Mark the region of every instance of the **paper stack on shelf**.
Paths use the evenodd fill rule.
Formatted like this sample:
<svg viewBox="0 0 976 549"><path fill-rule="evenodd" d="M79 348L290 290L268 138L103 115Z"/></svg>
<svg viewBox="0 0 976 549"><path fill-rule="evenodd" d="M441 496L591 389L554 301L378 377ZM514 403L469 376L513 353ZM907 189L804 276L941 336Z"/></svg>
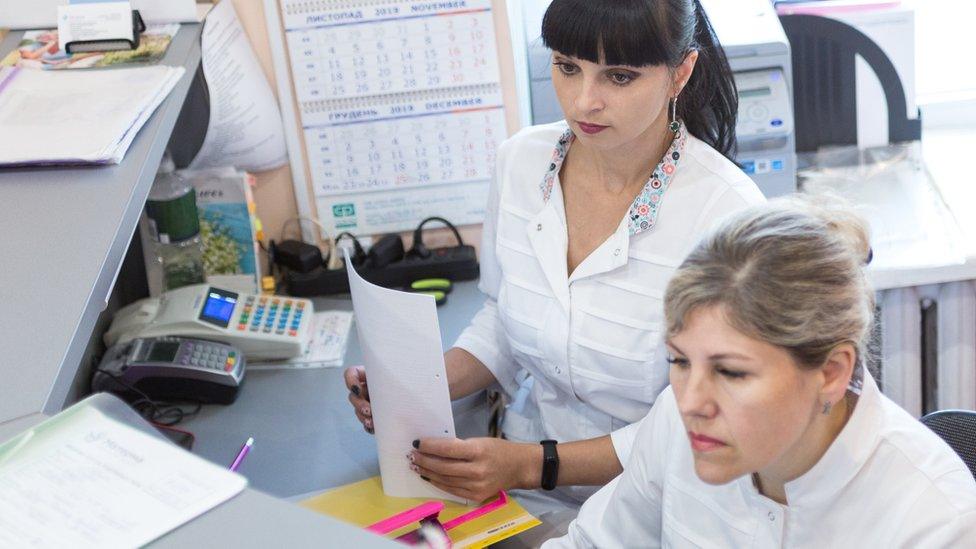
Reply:
<svg viewBox="0 0 976 549"><path fill-rule="evenodd" d="M183 67L152 66L109 70L56 72L24 70L14 67L0 68L0 128L0 166L115 164L120 162L140 129L168 95L184 73Z"/></svg>

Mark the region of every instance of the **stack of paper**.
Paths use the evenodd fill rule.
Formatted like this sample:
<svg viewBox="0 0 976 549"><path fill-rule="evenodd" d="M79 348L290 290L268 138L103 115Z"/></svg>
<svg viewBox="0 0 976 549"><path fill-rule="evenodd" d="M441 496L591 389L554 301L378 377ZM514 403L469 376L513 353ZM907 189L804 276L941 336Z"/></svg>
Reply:
<svg viewBox="0 0 976 549"><path fill-rule="evenodd" d="M53 72L25 70L14 67L0 69L0 157L0 166L98 164L116 164L120 162L139 130L171 91L185 71L182 67L153 66L110 70Z"/></svg>
<svg viewBox="0 0 976 549"><path fill-rule="evenodd" d="M132 547L141 546L222 503L243 490L247 483L245 478L185 451L151 433L151 427L115 397L102 393L93 396L0 446L0 547Z"/></svg>

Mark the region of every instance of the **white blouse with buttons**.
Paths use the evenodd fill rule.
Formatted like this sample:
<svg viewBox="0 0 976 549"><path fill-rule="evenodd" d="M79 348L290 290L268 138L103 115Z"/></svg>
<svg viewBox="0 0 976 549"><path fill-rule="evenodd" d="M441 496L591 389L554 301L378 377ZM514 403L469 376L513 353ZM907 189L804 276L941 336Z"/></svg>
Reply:
<svg viewBox="0 0 976 549"><path fill-rule="evenodd" d="M755 184L729 160L682 129L613 235L597 248L570 274L567 270L567 225L558 171L574 139L565 122L526 128L501 145L483 233L480 287L489 299L456 344L486 364L514 403L507 412L503 430L509 439L527 441L550 439L566 442L613 434L614 448L624 464L632 446L633 429L619 430L643 418L669 379L663 343L663 295L670 276L705 230L726 214L765 200Z"/></svg>
<svg viewBox="0 0 976 549"><path fill-rule="evenodd" d="M823 548L828 547L945 548L976 547L976 481L962 460L937 435L880 393L874 380L867 375L859 401L845 427L813 468L785 486L788 507L759 494L749 474L722 485L708 485L696 476L690 444L671 387L667 388L639 427L636 446L623 473L586 501L565 537L545 543L544 549L660 547L691 548Z"/></svg>

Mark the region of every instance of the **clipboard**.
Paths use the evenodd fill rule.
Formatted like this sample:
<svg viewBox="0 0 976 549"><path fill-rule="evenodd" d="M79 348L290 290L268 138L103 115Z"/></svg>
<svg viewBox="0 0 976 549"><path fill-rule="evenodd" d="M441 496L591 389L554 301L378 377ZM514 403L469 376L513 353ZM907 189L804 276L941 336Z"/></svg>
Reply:
<svg viewBox="0 0 976 549"><path fill-rule="evenodd" d="M67 42L65 46L66 53L70 54L79 53L134 50L139 47L140 39L141 34L146 30L146 26L138 10L132 10L132 25L133 31L131 40L126 38L91 40L78 40Z"/></svg>

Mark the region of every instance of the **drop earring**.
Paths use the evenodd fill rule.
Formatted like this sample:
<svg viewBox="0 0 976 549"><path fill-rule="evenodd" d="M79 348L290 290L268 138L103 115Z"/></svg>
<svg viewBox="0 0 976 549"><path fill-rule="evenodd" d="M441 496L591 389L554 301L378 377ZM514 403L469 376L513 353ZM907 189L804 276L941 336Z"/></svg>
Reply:
<svg viewBox="0 0 976 549"><path fill-rule="evenodd" d="M673 96L669 101L669 128L672 132L677 133L680 128L680 124L677 119L677 96Z"/></svg>
<svg viewBox="0 0 976 549"><path fill-rule="evenodd" d="M829 415L830 412L832 407L832 403L829 400L825 402L825 403L822 411L823 415Z"/></svg>

